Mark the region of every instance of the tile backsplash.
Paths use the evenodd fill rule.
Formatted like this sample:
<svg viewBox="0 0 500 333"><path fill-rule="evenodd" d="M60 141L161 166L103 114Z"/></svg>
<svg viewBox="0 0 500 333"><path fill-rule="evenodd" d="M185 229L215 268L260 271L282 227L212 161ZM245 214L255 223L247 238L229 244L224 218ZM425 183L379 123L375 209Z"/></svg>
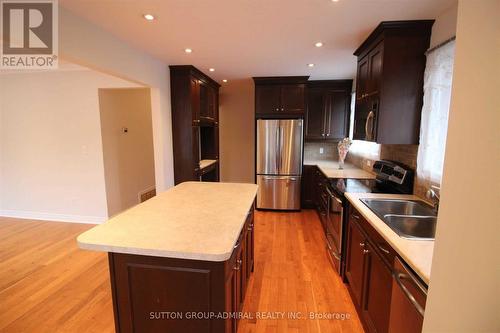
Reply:
<svg viewBox="0 0 500 333"><path fill-rule="evenodd" d="M374 161L381 159L397 161L406 165L416 171L418 149L418 145L385 145L362 141L354 141L346 159L346 161L370 172ZM415 179L414 190L414 194L422 198L425 198L425 193L430 185L430 180L424 178L421 175L417 174Z"/></svg>
<svg viewBox="0 0 500 333"><path fill-rule="evenodd" d="M396 161L404 164L416 171L417 163L418 145L387 145L355 140L352 145L347 156L346 161L367 171L371 172L374 161L382 159ZM338 160L337 142L305 142L304 147L304 159L311 161L319 161L323 160L336 161ZM414 189L414 194L425 199L425 193L431 184L430 180L425 178L417 173L415 180ZM323 153L319 153L322 147Z"/></svg>
<svg viewBox="0 0 500 333"><path fill-rule="evenodd" d="M326 160L334 160L334 161L338 160L337 142L304 142L304 159L309 161ZM319 153L321 149L323 149L323 153Z"/></svg>

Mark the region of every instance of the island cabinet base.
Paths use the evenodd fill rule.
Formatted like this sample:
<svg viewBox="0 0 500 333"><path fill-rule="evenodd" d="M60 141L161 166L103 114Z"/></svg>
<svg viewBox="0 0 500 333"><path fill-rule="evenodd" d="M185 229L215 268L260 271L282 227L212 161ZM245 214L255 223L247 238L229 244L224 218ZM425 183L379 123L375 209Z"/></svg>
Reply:
<svg viewBox="0 0 500 333"><path fill-rule="evenodd" d="M254 266L254 249L253 208L252 208L229 260L220 262L182 259L115 253L109 253L109 262L116 332L124 333L135 332L156 332L237 333L238 317L242 307L249 278Z"/></svg>

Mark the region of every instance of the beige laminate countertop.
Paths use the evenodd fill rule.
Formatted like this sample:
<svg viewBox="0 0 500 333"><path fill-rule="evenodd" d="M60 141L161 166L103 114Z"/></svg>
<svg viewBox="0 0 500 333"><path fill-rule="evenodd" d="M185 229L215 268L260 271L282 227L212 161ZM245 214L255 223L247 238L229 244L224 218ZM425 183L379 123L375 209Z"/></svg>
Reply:
<svg viewBox="0 0 500 333"><path fill-rule="evenodd" d="M208 167L216 163L218 161L216 160L200 160L199 165L200 169L203 169Z"/></svg>
<svg viewBox="0 0 500 333"><path fill-rule="evenodd" d="M120 253L211 261L224 261L229 259L257 192L257 185L253 184L190 182L185 182L145 202L133 207L101 224L79 235L77 241L81 249Z"/></svg>
<svg viewBox="0 0 500 333"><path fill-rule="evenodd" d="M331 178L340 178L363 179L374 179L377 177L375 175L351 164L347 163L344 164L344 169L341 170L337 168L339 164L338 161L312 160L305 160L304 165L315 165L324 173L326 177Z"/></svg>
<svg viewBox="0 0 500 333"><path fill-rule="evenodd" d="M400 237L393 231L362 202L358 199L365 198L396 199L421 200L421 199L413 195L380 194L368 193L346 193L346 196L349 201L362 215L381 235L394 249L404 260L421 278L425 283L429 284L430 279L432 259L433 255L434 241L424 240L411 240Z"/></svg>

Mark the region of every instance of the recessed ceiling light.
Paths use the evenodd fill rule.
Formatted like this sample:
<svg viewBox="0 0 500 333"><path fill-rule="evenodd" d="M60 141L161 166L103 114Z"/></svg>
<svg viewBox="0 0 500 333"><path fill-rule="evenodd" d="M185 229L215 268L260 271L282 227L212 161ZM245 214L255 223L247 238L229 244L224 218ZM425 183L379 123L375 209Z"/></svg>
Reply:
<svg viewBox="0 0 500 333"><path fill-rule="evenodd" d="M333 2L338 2L340 0L330 0Z"/></svg>
<svg viewBox="0 0 500 333"><path fill-rule="evenodd" d="M226 79L221 80L225 83L227 83L229 81Z"/></svg>
<svg viewBox="0 0 500 333"><path fill-rule="evenodd" d="M315 46L318 47L318 48L323 46L323 43L322 42L319 42L315 43Z"/></svg>
<svg viewBox="0 0 500 333"><path fill-rule="evenodd" d="M310 63L309 62L308 67L313 67L316 65L312 63Z"/></svg>
<svg viewBox="0 0 500 333"><path fill-rule="evenodd" d="M213 68L209 68L210 73L211 72L214 72L216 70Z"/></svg>
<svg viewBox="0 0 500 333"><path fill-rule="evenodd" d="M143 16L146 20L151 21L152 21L156 18L151 14L144 14Z"/></svg>
<svg viewBox="0 0 500 333"><path fill-rule="evenodd" d="M188 48L187 47L184 51L186 52L184 53L192 53L192 49Z"/></svg>

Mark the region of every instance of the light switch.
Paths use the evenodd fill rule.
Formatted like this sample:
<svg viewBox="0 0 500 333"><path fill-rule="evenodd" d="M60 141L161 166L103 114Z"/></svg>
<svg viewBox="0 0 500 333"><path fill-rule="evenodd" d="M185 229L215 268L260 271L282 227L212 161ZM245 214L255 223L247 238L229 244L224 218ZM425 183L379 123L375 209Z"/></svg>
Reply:
<svg viewBox="0 0 500 333"><path fill-rule="evenodd" d="M325 153L324 152L324 148L322 147L320 147L319 152L321 154Z"/></svg>

